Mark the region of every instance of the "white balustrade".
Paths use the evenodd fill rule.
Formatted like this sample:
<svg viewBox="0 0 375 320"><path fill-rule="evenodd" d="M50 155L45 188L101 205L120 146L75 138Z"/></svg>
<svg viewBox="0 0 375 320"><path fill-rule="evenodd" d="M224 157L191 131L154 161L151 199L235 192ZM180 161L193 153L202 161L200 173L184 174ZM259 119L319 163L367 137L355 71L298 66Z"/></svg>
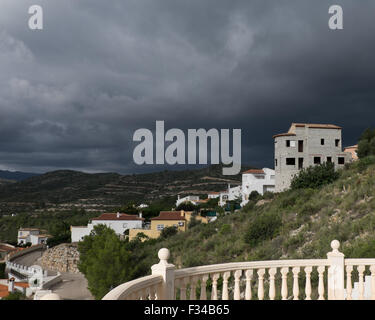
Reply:
<svg viewBox="0 0 375 320"><path fill-rule="evenodd" d="M344 255L338 251L340 243L335 240L331 242L332 251L327 254L327 259L274 260L270 261L250 261L210 265L181 269L177 269L167 262L170 252L164 248L159 251L160 262L152 267L152 275L137 279L123 284L110 291L103 299L140 299L144 300L167 299L196 300L194 299L206 300L209 294L210 300L227 300L231 297L235 300L245 299L250 300L256 298L260 300L267 298L271 300L278 299L286 300L291 299L296 300L300 299L300 286L304 285L304 300L316 299L324 300L326 292L329 299L352 299L352 278L353 266L358 271L359 281L359 299L364 299L364 276L367 265L371 273L371 299L375 300L375 259L344 259ZM281 286L275 282L281 276ZM312 274L317 274L318 278L312 278ZM346 289L345 291L345 276L346 276ZM327 291L324 289L327 283ZM245 291L241 295L241 289ZM290 291L291 296L287 296Z"/></svg>

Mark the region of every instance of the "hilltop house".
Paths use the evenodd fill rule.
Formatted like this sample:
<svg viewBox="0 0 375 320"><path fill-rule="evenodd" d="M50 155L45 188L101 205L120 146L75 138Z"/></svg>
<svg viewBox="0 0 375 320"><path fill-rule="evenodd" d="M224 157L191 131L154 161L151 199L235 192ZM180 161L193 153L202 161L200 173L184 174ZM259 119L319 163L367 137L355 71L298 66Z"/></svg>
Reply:
<svg viewBox="0 0 375 320"><path fill-rule="evenodd" d="M119 235L124 235L124 232L129 229L142 228L142 224L144 220L141 216L125 214L126 213L105 213L97 217L92 219L90 223L86 226L71 226L71 242L78 242L82 240L84 236L89 235L96 225L103 224L112 229Z"/></svg>
<svg viewBox="0 0 375 320"><path fill-rule="evenodd" d="M294 176L303 168L327 162L333 162L336 168L342 167L348 162L352 161L351 153L342 151L342 139L341 132L342 128L338 126L330 124L320 124L292 123L287 133L278 134L273 136L275 148L275 191L280 192L290 187L290 184Z"/></svg>
<svg viewBox="0 0 375 320"><path fill-rule="evenodd" d="M164 228L169 227L175 226L179 231L185 232L188 226L187 225L191 220L193 216L198 220L199 220L203 223L208 223L209 218L203 217L199 215L193 215L193 212L189 211L179 210L181 211L161 211L158 217L151 218L151 224L150 229L131 229L129 232L129 240L133 240L139 233L143 233L150 238L158 238L161 232Z"/></svg>
<svg viewBox="0 0 375 320"><path fill-rule="evenodd" d="M17 243L20 244L25 244L30 243L33 245L42 244L46 244L48 239L48 238L52 237L51 236L45 233L40 233L42 232L40 229L36 228L20 228L18 231Z"/></svg>
<svg viewBox="0 0 375 320"><path fill-rule="evenodd" d="M352 145L354 146L349 146L344 148L344 152L348 152L352 154L351 155L353 161L358 160L358 155L357 153L358 145Z"/></svg>
<svg viewBox="0 0 375 320"><path fill-rule="evenodd" d="M246 171L242 173L242 198L241 207L247 204L249 200L249 196L251 192L256 191L262 195L266 192L274 192L275 188L275 171L271 169L267 168L261 169L251 169Z"/></svg>

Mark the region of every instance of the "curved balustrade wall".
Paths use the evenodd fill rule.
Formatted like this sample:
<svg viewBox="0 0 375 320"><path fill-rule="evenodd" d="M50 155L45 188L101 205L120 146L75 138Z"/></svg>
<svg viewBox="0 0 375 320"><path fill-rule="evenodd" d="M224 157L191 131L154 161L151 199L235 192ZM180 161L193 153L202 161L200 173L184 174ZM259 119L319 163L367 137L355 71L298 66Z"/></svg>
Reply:
<svg viewBox="0 0 375 320"><path fill-rule="evenodd" d="M161 249L158 254L160 262L152 267L152 275L134 280L123 284L110 291L103 299L108 300L156 299L205 300L227 300L231 299L238 300L297 300L301 299L310 300L337 300L346 299L351 300L355 295L359 299L365 299L365 287L364 276L371 275L366 278L371 280L369 297L375 301L375 259L344 259L344 255L338 251L340 244L335 240L331 242L332 251L327 254L327 259L258 261L219 264L195 267L175 270L174 265L168 264L169 253L168 249ZM354 290L352 286L357 279Z"/></svg>

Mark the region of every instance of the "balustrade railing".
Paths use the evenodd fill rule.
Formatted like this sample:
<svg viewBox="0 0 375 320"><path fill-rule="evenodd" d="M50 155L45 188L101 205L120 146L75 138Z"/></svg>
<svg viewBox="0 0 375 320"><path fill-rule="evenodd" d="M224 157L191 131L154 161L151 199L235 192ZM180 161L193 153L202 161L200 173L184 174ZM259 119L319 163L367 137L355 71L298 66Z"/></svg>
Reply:
<svg viewBox="0 0 375 320"><path fill-rule="evenodd" d="M371 272L371 299L375 299L375 259L344 259L344 255L338 251L340 244L335 240L331 242L332 251L327 254L327 259L255 261L218 264L180 269L175 270L174 265L168 263L169 253L168 249L161 249L158 254L160 262L152 267L152 275L134 280L123 284L110 291L103 299L108 300L156 299L171 300L175 299L186 300L227 300L231 299L238 300L273 300L277 299L284 300L297 300L301 299L310 300L331 300L352 299L352 273L355 267L358 273L358 283L359 299L364 299L364 276L367 269ZM344 282L346 273L346 291Z"/></svg>

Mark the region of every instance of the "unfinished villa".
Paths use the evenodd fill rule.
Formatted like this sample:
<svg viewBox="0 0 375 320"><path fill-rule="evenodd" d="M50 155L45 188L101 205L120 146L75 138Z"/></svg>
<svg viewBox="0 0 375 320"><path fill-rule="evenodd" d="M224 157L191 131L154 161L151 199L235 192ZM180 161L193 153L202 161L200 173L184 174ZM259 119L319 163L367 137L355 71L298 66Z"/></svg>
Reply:
<svg viewBox="0 0 375 320"><path fill-rule="evenodd" d="M351 152L342 152L342 128L338 126L330 124L318 124L292 123L287 133L278 134L273 136L275 148L275 191L280 192L289 188L294 175L298 173L301 169L311 166L321 164L325 162L333 162L336 168L344 167L345 163L353 161Z"/></svg>

